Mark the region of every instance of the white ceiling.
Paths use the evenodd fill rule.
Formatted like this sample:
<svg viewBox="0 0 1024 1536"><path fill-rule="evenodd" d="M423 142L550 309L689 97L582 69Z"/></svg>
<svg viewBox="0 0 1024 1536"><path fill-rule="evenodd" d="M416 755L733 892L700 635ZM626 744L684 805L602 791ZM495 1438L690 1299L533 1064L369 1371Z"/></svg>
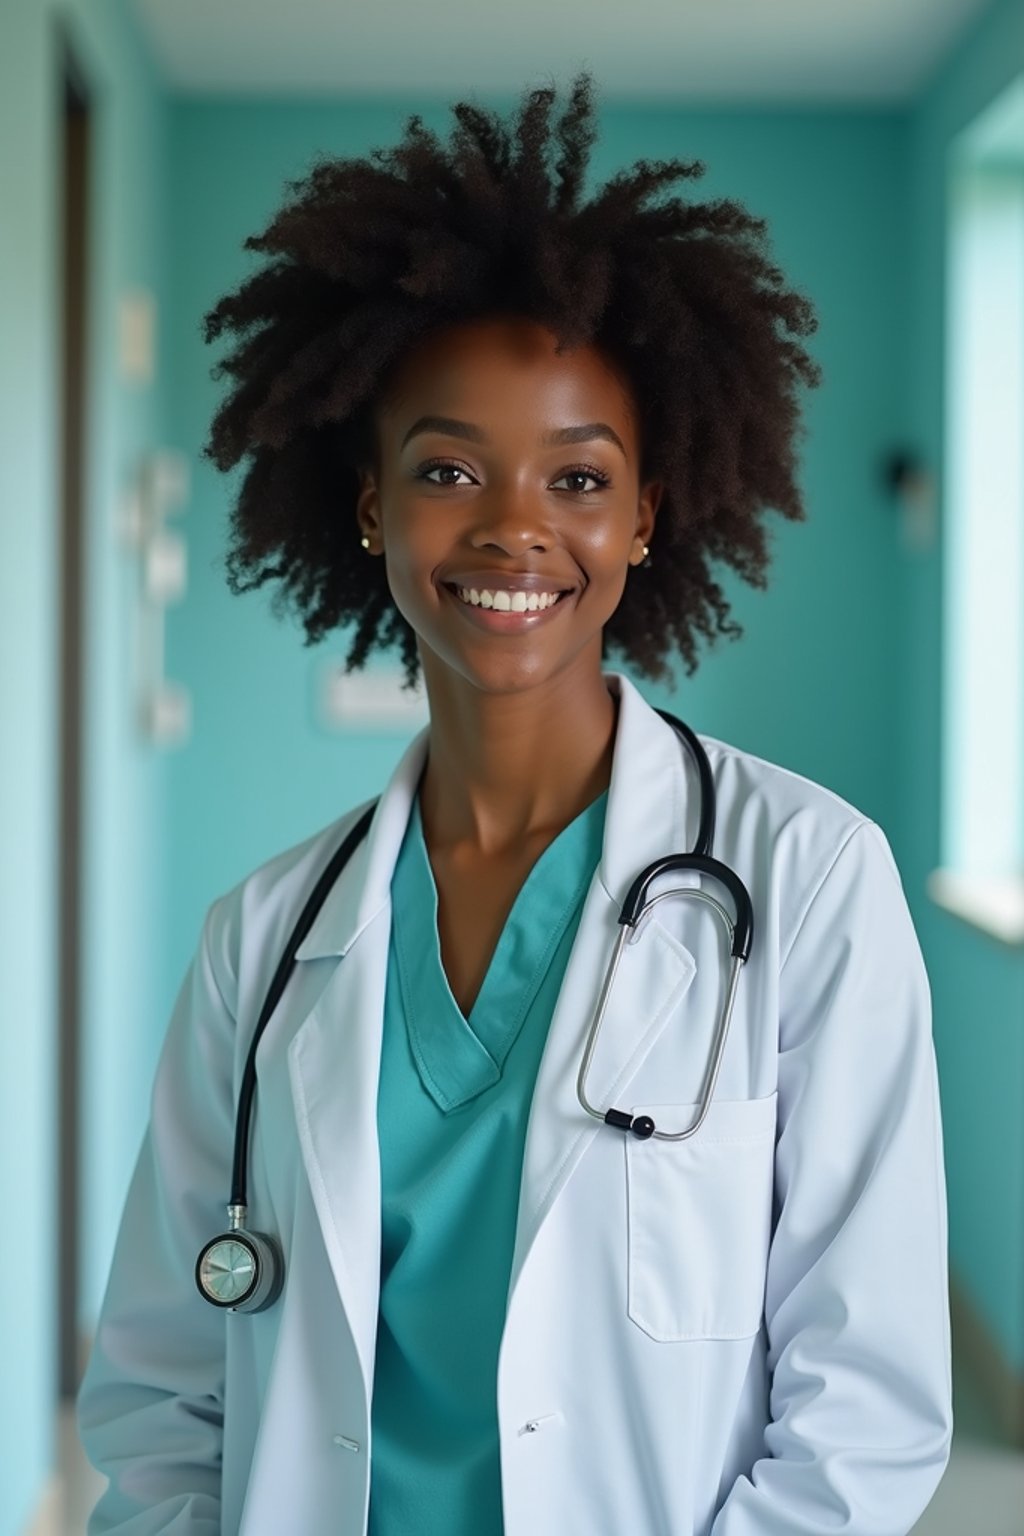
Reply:
<svg viewBox="0 0 1024 1536"><path fill-rule="evenodd" d="M524 86L565 80L584 66L593 72L600 97L743 103L883 104L905 101L920 89L987 0L359 0L132 0L172 89L186 93L397 95L416 98L518 94Z"/></svg>

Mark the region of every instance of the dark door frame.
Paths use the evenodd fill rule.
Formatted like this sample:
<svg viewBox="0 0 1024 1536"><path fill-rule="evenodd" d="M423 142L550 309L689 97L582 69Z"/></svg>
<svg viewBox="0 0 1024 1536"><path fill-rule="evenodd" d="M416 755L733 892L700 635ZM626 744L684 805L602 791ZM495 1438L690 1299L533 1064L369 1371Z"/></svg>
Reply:
<svg viewBox="0 0 1024 1536"><path fill-rule="evenodd" d="M57 1096L57 1391L62 1400L76 1395L80 1376L79 1332L81 1072L81 911L83 855L83 671L85 599L86 422L90 208L91 92L67 31L57 27L58 98L60 111L58 199L60 311L58 563L59 745L58 863Z"/></svg>

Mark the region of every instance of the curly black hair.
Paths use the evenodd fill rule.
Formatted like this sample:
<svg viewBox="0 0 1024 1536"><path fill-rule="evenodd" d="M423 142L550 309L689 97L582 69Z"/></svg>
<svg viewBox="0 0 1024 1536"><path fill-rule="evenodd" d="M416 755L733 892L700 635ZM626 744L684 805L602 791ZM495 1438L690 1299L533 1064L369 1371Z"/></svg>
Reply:
<svg viewBox="0 0 1024 1536"><path fill-rule="evenodd" d="M408 686L419 676L415 634L390 598L384 562L365 559L354 512L360 467L373 459L373 412L391 367L411 345L438 328L503 311L543 322L563 349L589 342L624 369L639 409L644 478L663 482L652 568L633 567L603 638L648 677L667 677L666 654L674 644L691 674L697 667L695 633L742 635L708 563L721 559L753 587L766 587L765 508L797 521L806 517L793 469L800 422L795 383L820 384L820 368L795 339L818 329L813 309L766 256L766 224L732 199L697 202L657 194L679 179L704 175L702 161L640 159L582 202L581 189L596 131L592 78L580 73L553 127L554 87L525 91L511 125L477 105L458 101L447 146L413 114L398 145L358 158L315 157L308 176L285 183L292 196L244 247L271 259L204 315L205 340L234 332L235 348L211 370L235 382L214 417L203 455L224 472L251 454L232 515L227 584L237 594L276 580L275 612L291 602L303 620L308 646L342 624L357 624L345 667L361 667L373 647L399 644Z"/></svg>

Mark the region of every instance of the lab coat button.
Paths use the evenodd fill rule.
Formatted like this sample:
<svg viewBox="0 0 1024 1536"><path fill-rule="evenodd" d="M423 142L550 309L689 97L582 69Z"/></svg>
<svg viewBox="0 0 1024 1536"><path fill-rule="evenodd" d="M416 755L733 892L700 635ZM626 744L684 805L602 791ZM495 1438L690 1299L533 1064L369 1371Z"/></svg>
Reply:
<svg viewBox="0 0 1024 1536"><path fill-rule="evenodd" d="M558 1416L554 1413L549 1413L527 1421L523 1425L518 1432L519 1436L535 1433L546 1423Z"/></svg>
<svg viewBox="0 0 1024 1536"><path fill-rule="evenodd" d="M333 1443L350 1451L354 1452L358 1452L360 1448L359 1443L346 1436L336 1433L333 1437Z"/></svg>

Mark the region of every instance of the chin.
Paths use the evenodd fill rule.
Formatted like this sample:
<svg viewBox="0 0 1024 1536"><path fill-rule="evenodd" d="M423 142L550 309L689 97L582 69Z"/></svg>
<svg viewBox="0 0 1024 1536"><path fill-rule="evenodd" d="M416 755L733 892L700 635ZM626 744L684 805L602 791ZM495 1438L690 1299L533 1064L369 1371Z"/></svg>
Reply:
<svg viewBox="0 0 1024 1536"><path fill-rule="evenodd" d="M447 649L441 653L420 641L420 656L426 683L444 688L458 678L479 692L490 695L511 695L547 685L564 675L588 667L585 646L569 654L542 654L538 646L532 654L511 655L512 647L487 657L477 652L472 655ZM603 666L599 636L596 643L596 668L599 673Z"/></svg>

